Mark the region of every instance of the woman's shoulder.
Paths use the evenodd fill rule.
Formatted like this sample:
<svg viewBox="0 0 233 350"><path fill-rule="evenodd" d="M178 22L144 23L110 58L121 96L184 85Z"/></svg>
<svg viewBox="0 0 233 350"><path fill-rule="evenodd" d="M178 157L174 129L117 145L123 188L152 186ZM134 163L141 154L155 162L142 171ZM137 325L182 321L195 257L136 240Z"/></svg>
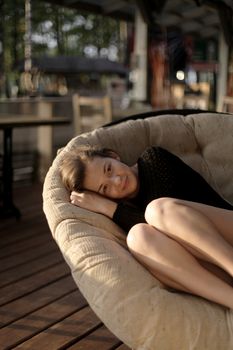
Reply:
<svg viewBox="0 0 233 350"><path fill-rule="evenodd" d="M149 166L154 168L152 169L156 170L156 172L160 171L165 174L173 172L176 168L176 170L186 168L188 167L180 158L166 149L162 147L158 146L152 146L145 149L138 161L138 165L139 165L144 168Z"/></svg>
<svg viewBox="0 0 233 350"><path fill-rule="evenodd" d="M174 156L173 154L164 148L160 146L150 146L145 149L141 155L141 158L145 159L146 158L150 158L154 157L161 158L167 157Z"/></svg>

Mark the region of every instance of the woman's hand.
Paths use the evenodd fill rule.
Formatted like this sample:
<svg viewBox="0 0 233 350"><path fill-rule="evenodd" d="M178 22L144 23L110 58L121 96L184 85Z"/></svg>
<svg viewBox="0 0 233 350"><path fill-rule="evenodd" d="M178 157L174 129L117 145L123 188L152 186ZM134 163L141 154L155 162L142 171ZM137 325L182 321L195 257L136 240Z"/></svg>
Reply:
<svg viewBox="0 0 233 350"><path fill-rule="evenodd" d="M77 192L73 191L70 196L71 203L82 208L87 209L94 212L103 214L111 218L112 218L115 211L117 207L117 203L109 199L94 192L88 191L81 192Z"/></svg>

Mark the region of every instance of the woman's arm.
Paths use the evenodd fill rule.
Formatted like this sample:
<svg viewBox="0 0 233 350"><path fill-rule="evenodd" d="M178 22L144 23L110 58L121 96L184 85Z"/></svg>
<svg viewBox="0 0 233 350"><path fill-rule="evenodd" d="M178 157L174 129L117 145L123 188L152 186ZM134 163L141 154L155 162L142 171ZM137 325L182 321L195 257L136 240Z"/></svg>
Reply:
<svg viewBox="0 0 233 350"><path fill-rule="evenodd" d="M78 192L73 191L70 196L71 203L82 208L98 213L100 213L112 219L117 207L117 203L116 202L111 200L96 193L90 191Z"/></svg>
<svg viewBox="0 0 233 350"><path fill-rule="evenodd" d="M81 193L73 191L70 197L71 203L82 208L93 211L93 212L100 213L108 217L121 227L124 231L128 232L132 226L136 224L141 222L145 222L144 213L138 208L127 203L122 202L118 203L98 194L94 192L89 191L85 191Z"/></svg>
<svg viewBox="0 0 233 350"><path fill-rule="evenodd" d="M113 221L117 224L127 232L135 225L139 223L146 223L144 213L141 209L126 202L122 202L118 204L113 216Z"/></svg>

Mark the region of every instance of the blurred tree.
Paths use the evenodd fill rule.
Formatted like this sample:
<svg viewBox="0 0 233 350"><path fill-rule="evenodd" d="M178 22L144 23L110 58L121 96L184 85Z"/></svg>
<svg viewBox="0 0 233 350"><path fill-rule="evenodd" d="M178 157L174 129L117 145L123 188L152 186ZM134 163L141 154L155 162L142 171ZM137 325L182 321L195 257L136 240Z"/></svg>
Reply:
<svg viewBox="0 0 233 350"><path fill-rule="evenodd" d="M0 29L1 51L1 95L9 95L12 82L16 78L16 74L14 70L15 65L19 58L23 57L24 51L24 38L23 40L24 32L24 0L0 0Z"/></svg>
<svg viewBox="0 0 233 350"><path fill-rule="evenodd" d="M56 55L54 54L79 55L94 55L99 56L104 53L111 51L111 47L114 46L118 49L119 43L119 21L108 17L103 17L99 15L89 13L79 12L76 10L65 8L47 3L38 1L32 3L32 22L33 34L32 38L33 46L33 55L43 54Z"/></svg>
<svg viewBox="0 0 233 350"><path fill-rule="evenodd" d="M5 83L4 80L4 54L3 56L4 48L4 27L3 23L4 13L4 0L0 0L0 97L3 93Z"/></svg>
<svg viewBox="0 0 233 350"><path fill-rule="evenodd" d="M119 60L120 36L120 22L112 18L85 12L79 12L76 10L65 8L41 1L31 1L31 19L32 33L31 37L32 51L32 56L37 57L43 55L77 55L93 57L107 57L113 60ZM17 79L17 65L20 60L24 60L25 37L25 0L0 0L0 96L9 95L9 87L12 81Z"/></svg>

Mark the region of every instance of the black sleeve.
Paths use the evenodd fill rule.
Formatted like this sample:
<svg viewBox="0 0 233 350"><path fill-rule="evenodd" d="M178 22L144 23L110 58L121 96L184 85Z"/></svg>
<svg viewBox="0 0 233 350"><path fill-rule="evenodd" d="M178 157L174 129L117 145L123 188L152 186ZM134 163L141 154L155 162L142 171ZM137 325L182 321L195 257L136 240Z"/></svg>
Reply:
<svg viewBox="0 0 233 350"><path fill-rule="evenodd" d="M164 149L157 147L156 152L160 153L160 162L163 162L163 168L166 169L167 176L166 180L169 184L170 187L168 195L171 197L197 202L218 207L232 210L233 206L223 199L207 182L201 175L186 164L178 157Z"/></svg>
<svg viewBox="0 0 233 350"><path fill-rule="evenodd" d="M124 230L127 232L129 231L131 227L138 223L140 223L145 222L144 213L138 208L134 206L123 202L118 204L117 208L113 216L113 221L117 224Z"/></svg>

